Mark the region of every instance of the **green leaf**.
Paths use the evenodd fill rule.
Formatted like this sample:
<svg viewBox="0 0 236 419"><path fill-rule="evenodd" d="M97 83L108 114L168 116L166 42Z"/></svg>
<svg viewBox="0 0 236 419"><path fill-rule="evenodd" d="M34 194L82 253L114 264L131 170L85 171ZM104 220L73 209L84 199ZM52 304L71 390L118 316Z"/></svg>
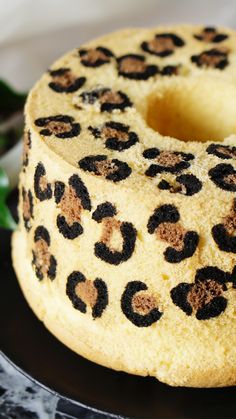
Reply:
<svg viewBox="0 0 236 419"><path fill-rule="evenodd" d="M3 153L6 149L8 144L8 140L6 136L0 134L0 155L3 154Z"/></svg>
<svg viewBox="0 0 236 419"><path fill-rule="evenodd" d="M0 203L0 227L7 229L14 230L15 230L16 226L15 220L13 218L10 212L5 203L1 202L3 203Z"/></svg>
<svg viewBox="0 0 236 419"><path fill-rule="evenodd" d="M0 166L0 227L9 229L13 230L16 228L16 224L6 204L6 200L10 190L8 177L7 176L3 169Z"/></svg>
<svg viewBox="0 0 236 419"><path fill-rule="evenodd" d="M0 79L0 114L7 114L15 112L23 108L26 100L27 94L25 93L21 93L17 92L5 81Z"/></svg>
<svg viewBox="0 0 236 419"><path fill-rule="evenodd" d="M8 140L6 136L1 134L0 135L0 147L5 146L7 144Z"/></svg>

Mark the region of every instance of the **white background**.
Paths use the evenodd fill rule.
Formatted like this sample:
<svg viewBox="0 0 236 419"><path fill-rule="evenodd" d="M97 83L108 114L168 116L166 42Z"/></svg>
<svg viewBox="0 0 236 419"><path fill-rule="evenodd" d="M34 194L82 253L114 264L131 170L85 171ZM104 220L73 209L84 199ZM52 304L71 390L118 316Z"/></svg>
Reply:
<svg viewBox="0 0 236 419"><path fill-rule="evenodd" d="M236 27L236 0L92 0L0 0L0 76L9 80L17 87L21 89L28 89L50 65L54 60L68 50L78 46L83 42L105 33L122 27L143 26L152 26L171 23L197 23L211 25L216 24Z"/></svg>

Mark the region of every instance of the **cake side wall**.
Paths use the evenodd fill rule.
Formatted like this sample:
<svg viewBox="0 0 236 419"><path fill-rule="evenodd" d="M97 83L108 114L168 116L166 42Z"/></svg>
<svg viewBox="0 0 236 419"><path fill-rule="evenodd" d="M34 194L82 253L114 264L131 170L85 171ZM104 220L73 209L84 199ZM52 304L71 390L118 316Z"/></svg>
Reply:
<svg viewBox="0 0 236 419"><path fill-rule="evenodd" d="M212 201L208 208L209 212L202 209L208 205L205 201L205 196L195 202L193 218L193 205L188 206L188 200L177 200L176 195L166 198L167 192L157 194L155 189L145 187L137 176L132 187L127 189L125 181L119 186L84 173L65 163L52 152L47 147L32 130L32 146L30 152L30 163L21 176L21 187L32 191L34 206L30 229L27 233L22 216L22 198L19 207L21 219L17 240L22 244L22 261L16 251L14 258L20 281L31 306L52 332L74 350L98 362L119 369L139 374L150 374L176 385L187 385L189 381L193 385L208 385L224 384L220 366L223 362L225 368L233 368L233 359L234 349L232 328L234 324L234 314L233 301L231 299L226 312L219 318L201 322L192 316L188 316L171 302L170 290L180 282L193 282L196 270L200 265L199 261L205 256L199 249L193 257L173 266L164 260L163 255L166 245L147 233L148 221L154 210L164 203L174 204L178 207L185 224L200 233L206 233L202 217L211 218ZM134 251L131 257L118 265L112 265L94 255L94 246L101 238L104 222L95 222L92 215L99 205L108 201L116 207L118 221L132 223L137 231ZM66 186L72 175L78 175L88 190L91 202L91 210L83 210L81 216L83 234L72 240L64 237L59 231L56 222L60 209L55 200L55 182L63 182ZM89 280L100 278L106 283L108 291L108 304L100 317L93 319L91 307L87 306L87 313L82 313L73 307L72 303L66 294L66 285L69 277L74 271L82 273ZM149 327L138 327L131 322L122 311L121 299L127 284L134 281L140 281L148 286L148 294L155 298L156 306L163 315ZM40 225L47 229L50 236L49 253L54 256L57 262L56 278L52 280L46 276L40 281L32 265L35 231ZM52 193L49 198L42 201L35 197L35 171L39 163L43 163L46 173L46 183L51 185ZM209 349L213 351L217 341L217 349L220 354L213 367L214 373L211 384L208 377L199 379L208 363L205 356L206 342ZM197 370L186 375L189 359L193 360ZM230 270L233 262L231 257L224 258L223 264ZM214 255L213 265L219 262L219 254L213 253L210 246L207 251ZM27 279L23 273L25 268L28 272ZM173 365L173 356L177 359ZM182 370L186 371L183 379ZM231 291L232 299L235 291ZM209 253L204 257L209 259ZM194 327L195 333L190 332Z"/></svg>

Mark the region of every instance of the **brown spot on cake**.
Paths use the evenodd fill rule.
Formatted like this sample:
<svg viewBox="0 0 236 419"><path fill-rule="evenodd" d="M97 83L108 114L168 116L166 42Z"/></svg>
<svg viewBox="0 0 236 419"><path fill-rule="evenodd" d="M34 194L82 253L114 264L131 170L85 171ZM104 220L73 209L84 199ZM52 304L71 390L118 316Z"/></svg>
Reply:
<svg viewBox="0 0 236 419"><path fill-rule="evenodd" d="M162 151L156 159L157 163L162 166L165 167L171 167L175 166L182 161L182 156L179 154L174 153L169 151Z"/></svg>
<svg viewBox="0 0 236 419"><path fill-rule="evenodd" d="M234 287L234 270L232 274L224 271L214 266L208 266L197 270L194 283L181 283L172 289L170 294L174 304L182 310L189 316L194 314L198 320L208 320L212 318L217 317L224 312L227 306L227 300L224 295L224 292L228 289L226 284L231 282Z"/></svg>
<svg viewBox="0 0 236 419"><path fill-rule="evenodd" d="M150 41L149 42L149 46L150 50L151 50L157 54L161 53L166 50L173 51L173 50L175 46L172 38L170 37L157 37L159 38L155 38Z"/></svg>
<svg viewBox="0 0 236 419"><path fill-rule="evenodd" d="M66 218L68 224L71 225L76 222L80 222L81 220L81 212L83 208L81 202L81 201L76 194L75 190L71 187L66 187L62 198L58 206L61 210L61 214Z"/></svg>
<svg viewBox="0 0 236 419"><path fill-rule="evenodd" d="M37 241L34 248L35 258L36 259L35 264L37 269L40 270L43 276L47 274L50 264L50 256L49 249L47 243L43 240L41 239Z"/></svg>
<svg viewBox="0 0 236 419"><path fill-rule="evenodd" d="M89 127L89 129L92 133L95 138L100 138L105 141L105 146L109 149L120 151L120 152L128 149L138 142L139 138L135 132L129 130L129 126L119 122L114 121L110 121L99 127Z"/></svg>
<svg viewBox="0 0 236 419"><path fill-rule="evenodd" d="M145 71L146 67L144 60L141 60L135 57L129 56L126 57L120 60L119 67L119 71L122 73L141 73Z"/></svg>
<svg viewBox="0 0 236 419"><path fill-rule="evenodd" d="M117 169L115 163L110 160L103 160L105 161L100 161L96 162L96 166L97 174L105 177L111 174L115 173L115 172Z"/></svg>
<svg viewBox="0 0 236 419"><path fill-rule="evenodd" d="M122 56L117 59L118 65L118 73L119 75L130 79L139 80L146 80L151 77L158 73L158 67L155 65L150 65L145 62L145 57L141 55L133 54L129 54Z"/></svg>
<svg viewBox="0 0 236 419"><path fill-rule="evenodd" d="M109 246L110 249L112 253L118 250L121 251L122 249L123 239L122 241L122 237L120 234L120 249L114 249L110 244L111 241L114 233L114 231L120 232L121 225L121 221L118 220L112 217L108 217L104 219L103 224L103 228L102 232L101 241L102 242L108 246Z"/></svg>
<svg viewBox="0 0 236 419"><path fill-rule="evenodd" d="M184 40L178 36L172 33L163 33L161 34L156 34L154 38L148 41L144 41L141 45L141 47L144 51L157 56L164 57L173 54L176 48L183 47L185 44Z"/></svg>
<svg viewBox="0 0 236 419"><path fill-rule="evenodd" d="M236 253L236 199L234 199L233 202L230 212L227 216L223 217L222 221L218 224L212 227L212 235L214 240L218 246L220 250L227 252Z"/></svg>
<svg viewBox="0 0 236 419"><path fill-rule="evenodd" d="M83 86L87 78L83 77L78 77L72 72L70 68L59 68L61 69L53 70L49 71L50 77L51 75L52 80L49 84L49 87L53 90L58 93L71 93L76 91Z"/></svg>
<svg viewBox="0 0 236 419"><path fill-rule="evenodd" d="M86 63L85 62L90 64L93 65L99 60L101 60L105 63L110 61L109 57L105 55L103 51L98 50L94 49L89 49L82 57L81 62L84 63Z"/></svg>
<svg viewBox="0 0 236 419"><path fill-rule="evenodd" d="M42 226L38 226L35 231L34 238L34 246L32 251L33 257L32 264L35 270L36 275L40 281L47 277L52 280L56 277L56 273L57 263L55 257L51 254L50 249L50 242L51 242L49 233L46 228Z"/></svg>
<svg viewBox="0 0 236 419"><path fill-rule="evenodd" d="M101 136L106 139L109 138L114 138L118 139L123 142L125 142L128 140L129 136L127 131L118 131L118 130L106 125L102 128L101 132Z"/></svg>
<svg viewBox="0 0 236 419"><path fill-rule="evenodd" d="M179 251L183 249L184 243L184 238L187 232L185 228L179 223L175 223L175 224L167 222L164 222L160 224L156 230L156 233L159 240L166 242L172 247Z"/></svg>
<svg viewBox="0 0 236 419"><path fill-rule="evenodd" d="M69 131L70 127L70 123L55 121L49 121L46 125L47 129L48 129L55 135L57 135L63 133L67 131Z"/></svg>
<svg viewBox="0 0 236 419"><path fill-rule="evenodd" d="M236 185L236 173L232 174L230 174L224 177L224 179L226 182L227 183L230 185Z"/></svg>
<svg viewBox="0 0 236 419"><path fill-rule="evenodd" d="M213 280L208 280L204 281L199 281L194 284L187 296L187 302L190 304L194 311L196 311L202 308L209 303L216 297L219 297L223 295L223 293L224 289L222 284L220 284Z"/></svg>
<svg viewBox="0 0 236 419"><path fill-rule="evenodd" d="M79 50L79 54L81 61L82 64L87 67L99 67L105 64L110 63L113 56L113 54L109 49L102 47L96 47L98 48L83 49Z"/></svg>
<svg viewBox="0 0 236 419"><path fill-rule="evenodd" d="M191 61L197 65L199 67L205 67L214 68L222 70L229 64L228 57L229 50L226 48L219 48L217 49L215 48L210 50L204 51L198 55L194 55L191 57Z"/></svg>
<svg viewBox="0 0 236 419"><path fill-rule="evenodd" d="M202 29L202 30L199 34L195 34L194 37L195 39L208 43L219 43L227 39L228 39L228 35L223 33L221 33L214 27L206 27Z"/></svg>
<svg viewBox="0 0 236 419"><path fill-rule="evenodd" d="M107 103L114 104L121 104L123 100L119 92L115 92L115 91L110 90L105 92L100 96L99 100L101 104Z"/></svg>
<svg viewBox="0 0 236 419"><path fill-rule="evenodd" d="M140 292L135 294L132 300L132 307L133 311L140 314L141 315L146 315L152 310L156 308L157 306L156 298L154 296L143 291Z"/></svg>
<svg viewBox="0 0 236 419"><path fill-rule="evenodd" d="M46 176L44 175L40 177L39 182L39 188L43 191L45 191L47 189L48 185L48 181Z"/></svg>
<svg viewBox="0 0 236 419"><path fill-rule="evenodd" d="M32 144L31 143L31 134L29 130L25 130L24 134L23 149L23 166L28 166L29 160L29 152L31 148Z"/></svg>
<svg viewBox="0 0 236 419"><path fill-rule="evenodd" d="M89 280L86 280L86 282L81 282L77 284L75 288L75 292L79 298L81 298L85 303L91 307L93 307L96 303L98 296L98 292L94 285L93 281Z"/></svg>
<svg viewBox="0 0 236 419"><path fill-rule="evenodd" d="M236 199L234 199L232 207L230 212L228 216L224 217L222 221L227 231L231 236L235 235L236 231Z"/></svg>
<svg viewBox="0 0 236 419"><path fill-rule="evenodd" d="M56 116L51 116L43 118L39 118L35 120L35 125L39 127L44 127L40 130L40 134L44 136L49 136L53 135L60 139L71 138L80 135L80 124L74 122L74 118L70 116L66 115L54 115Z"/></svg>

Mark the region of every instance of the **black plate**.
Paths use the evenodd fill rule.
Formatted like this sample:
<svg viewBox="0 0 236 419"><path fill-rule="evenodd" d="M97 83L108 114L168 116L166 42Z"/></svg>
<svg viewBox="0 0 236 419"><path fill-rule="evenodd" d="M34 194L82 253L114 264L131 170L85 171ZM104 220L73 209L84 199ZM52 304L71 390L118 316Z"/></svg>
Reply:
<svg viewBox="0 0 236 419"><path fill-rule="evenodd" d="M138 377L113 371L90 362L72 352L51 335L37 319L26 303L17 283L15 275L11 265L10 250L10 233L0 230L0 350L20 371L31 379L52 392L74 402L104 413L138 418L173 419L236 419L236 405L235 388L217 389L195 389L173 388L160 383L156 379Z"/></svg>

